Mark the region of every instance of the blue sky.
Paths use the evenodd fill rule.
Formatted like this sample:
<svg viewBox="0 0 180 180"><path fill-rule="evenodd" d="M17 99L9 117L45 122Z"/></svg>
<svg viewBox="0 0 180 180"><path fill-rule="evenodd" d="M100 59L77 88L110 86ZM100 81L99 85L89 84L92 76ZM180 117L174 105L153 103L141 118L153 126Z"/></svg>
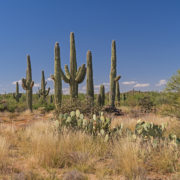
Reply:
<svg viewBox="0 0 180 180"><path fill-rule="evenodd" d="M0 93L9 92L13 92L16 86L11 83L25 77L26 65L26 55L30 53L33 73L33 79L37 85L41 78L41 70L45 71L46 79L53 73L54 45L57 40L60 44L61 50L61 65L69 64L69 36L71 31L75 33L78 66L86 62L86 53L88 49L92 51L94 74L94 82L97 91L100 84L105 83L108 89L111 53L111 41L116 39L117 51L117 71L122 77L120 81L121 90L126 91L134 88L138 90L159 90L163 89L165 83L180 67L180 0L96 0L21 0L0 0ZM80 90L84 90L85 83L80 85ZM48 85L52 87L53 83L48 80ZM68 85L63 83L63 88L68 88ZM36 92L37 87L33 88Z"/></svg>

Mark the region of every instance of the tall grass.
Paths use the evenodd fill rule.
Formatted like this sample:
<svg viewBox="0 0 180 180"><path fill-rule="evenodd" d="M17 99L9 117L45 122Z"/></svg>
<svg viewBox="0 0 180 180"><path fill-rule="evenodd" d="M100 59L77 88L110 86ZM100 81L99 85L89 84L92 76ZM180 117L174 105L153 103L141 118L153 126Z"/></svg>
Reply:
<svg viewBox="0 0 180 180"><path fill-rule="evenodd" d="M5 171L8 165L9 159L9 155L8 157L9 153L9 144L6 139L5 137L0 136L0 170L1 172Z"/></svg>
<svg viewBox="0 0 180 180"><path fill-rule="evenodd" d="M84 172L89 171L93 171L93 165L95 161L98 156L103 156L108 149L106 144L102 143L101 140L95 140L90 136L81 132L69 132L65 129L59 134L58 130L54 123L49 121L39 121L26 128L23 135L28 142L27 151L30 155L31 159L36 159L41 166L46 167L61 167L59 168L68 167L76 167Z"/></svg>

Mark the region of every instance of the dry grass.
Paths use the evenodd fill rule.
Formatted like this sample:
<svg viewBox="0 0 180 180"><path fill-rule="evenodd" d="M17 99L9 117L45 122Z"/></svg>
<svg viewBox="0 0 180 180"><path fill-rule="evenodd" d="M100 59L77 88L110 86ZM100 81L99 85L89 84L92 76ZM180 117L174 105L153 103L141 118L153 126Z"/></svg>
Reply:
<svg viewBox="0 0 180 180"><path fill-rule="evenodd" d="M2 172L6 171L9 161L9 155L8 157L9 153L9 146L10 146L6 139L7 138L5 138L1 136L0 137L0 171Z"/></svg>
<svg viewBox="0 0 180 180"><path fill-rule="evenodd" d="M75 167L81 171L86 172L93 171L93 167L94 163L98 156L103 156L106 151L108 146L99 140L94 141L92 137L81 132L69 132L65 129L59 136L58 130L53 122L47 121L39 121L26 128L21 137L26 138L22 141L27 142L25 150L30 157L31 161L33 162L36 160L41 166L46 167L61 167L59 168L68 167Z"/></svg>
<svg viewBox="0 0 180 180"><path fill-rule="evenodd" d="M178 176L180 164L180 156L178 147L166 141L164 142L160 142L158 146L154 147L151 142L143 143L141 139L137 139L135 140L130 137L125 137L118 140L114 139L113 142L105 143L102 139L93 137L82 132L73 132L66 129L59 132L55 122L48 120L38 120L20 128L15 125L17 124L1 124L0 129L0 163L1 171L7 169L8 169L8 164L12 164L12 169L16 169L16 176L31 177L40 177L48 179L62 179L64 175L64 172L68 178L75 173L66 173L67 172L75 172L72 170L77 170L90 179L138 179L147 179L148 175L154 173L164 177L170 173ZM157 116L151 114L140 118L146 121L151 121L155 123L159 123L168 122L167 132L174 130L177 132L180 131L178 128L179 122L175 119ZM125 128L129 128L133 131L138 118L132 118L125 116L113 120L113 126L120 123L123 123ZM16 155L12 157L12 152L9 151L15 151ZM25 112L24 117L28 116Z"/></svg>
<svg viewBox="0 0 180 180"><path fill-rule="evenodd" d="M140 139L133 140L132 138L126 137L128 138L123 138L122 140L115 143L113 149L113 162L114 168L117 174L118 173L122 174L125 176L129 179L144 179L148 172L152 172L150 171L161 173L171 173L179 171L180 162L178 162L180 157L180 153L178 147L171 143L166 141L164 142L160 142L158 146L154 147L151 143L152 142L141 143L144 142Z"/></svg>
<svg viewBox="0 0 180 180"><path fill-rule="evenodd" d="M117 173L123 174L125 176L129 179L143 179L145 176L146 172L145 171L144 164L145 152L146 154L145 149L142 149L141 146L140 141L138 141L134 142L131 138L127 137L128 138L125 138L120 141L115 142L113 149L112 148L113 154L113 165L116 172Z"/></svg>

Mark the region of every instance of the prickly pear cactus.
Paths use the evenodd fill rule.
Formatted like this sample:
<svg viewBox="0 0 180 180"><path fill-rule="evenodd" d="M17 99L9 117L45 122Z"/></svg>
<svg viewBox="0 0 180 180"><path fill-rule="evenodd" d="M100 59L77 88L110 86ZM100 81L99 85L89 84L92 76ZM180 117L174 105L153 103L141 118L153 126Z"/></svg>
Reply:
<svg viewBox="0 0 180 180"><path fill-rule="evenodd" d="M164 124L160 125L153 124L152 122L147 122L139 120L136 125L135 130L135 134L142 136L144 139L155 138L162 138L163 136L164 130L165 132L166 126Z"/></svg>
<svg viewBox="0 0 180 180"><path fill-rule="evenodd" d="M109 140L111 137L112 136L120 136L122 135L122 131L123 125L118 126L114 128L111 128L111 119L107 117L106 118L102 112L98 115L94 114L90 119L85 118L83 114L78 110L74 111L73 111L69 114L61 114L59 115L60 127L64 127L64 126L71 129L80 130L85 132L94 136L99 136L103 138L105 142Z"/></svg>

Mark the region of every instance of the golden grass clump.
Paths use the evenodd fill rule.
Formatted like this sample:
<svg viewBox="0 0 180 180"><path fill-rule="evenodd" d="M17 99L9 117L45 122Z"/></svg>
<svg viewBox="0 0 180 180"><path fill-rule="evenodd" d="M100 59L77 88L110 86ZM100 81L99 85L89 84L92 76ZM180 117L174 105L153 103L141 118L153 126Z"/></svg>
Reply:
<svg viewBox="0 0 180 180"><path fill-rule="evenodd" d="M116 173L121 174L128 178L129 179L139 179L137 178L143 179L143 178L145 175L146 174L144 166L145 149L142 149L141 146L140 140L134 141L129 137L127 137L115 142L112 150L113 159L112 163Z"/></svg>
<svg viewBox="0 0 180 180"><path fill-rule="evenodd" d="M6 170L9 160L9 155L8 157L9 153L9 145L5 137L0 136L0 170L2 173L5 169Z"/></svg>
<svg viewBox="0 0 180 180"><path fill-rule="evenodd" d="M26 149L27 154L30 154L30 159L34 161L35 159L42 167L75 167L80 170L84 172L92 171L94 170L93 165L96 159L101 155L103 156L107 151L108 149L106 144L101 142L101 140L94 140L93 137L81 132L75 132L67 131L66 129L59 133L57 128L52 121L40 121L31 125L25 129L23 136L27 142Z"/></svg>

